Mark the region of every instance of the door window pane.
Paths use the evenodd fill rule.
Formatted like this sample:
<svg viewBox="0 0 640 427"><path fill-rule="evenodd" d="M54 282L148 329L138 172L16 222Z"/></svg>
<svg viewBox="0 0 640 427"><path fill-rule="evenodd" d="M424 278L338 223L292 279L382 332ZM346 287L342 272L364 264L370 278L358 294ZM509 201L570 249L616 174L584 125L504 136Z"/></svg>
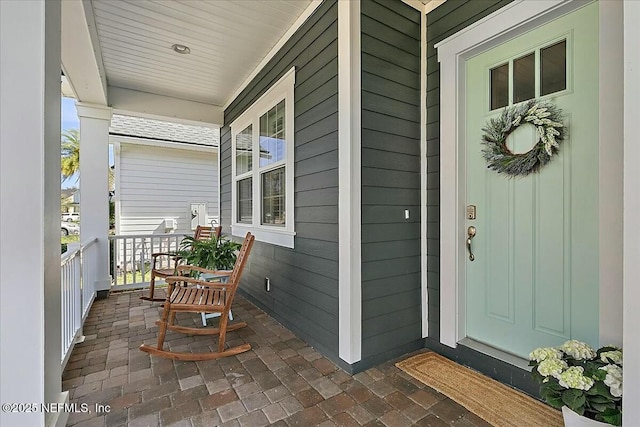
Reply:
<svg viewBox="0 0 640 427"><path fill-rule="evenodd" d="M509 102L508 96L509 96L509 64L505 64L490 70L491 88L491 98L490 102L491 110L507 106Z"/></svg>
<svg viewBox="0 0 640 427"><path fill-rule="evenodd" d="M283 100L260 118L260 157L259 166L263 167L282 160L285 158L285 101Z"/></svg>
<svg viewBox="0 0 640 427"><path fill-rule="evenodd" d="M514 98L513 103L517 103L535 98L535 53L530 54L514 60L514 92L513 94Z"/></svg>
<svg viewBox="0 0 640 427"><path fill-rule="evenodd" d="M540 53L541 61L541 95L546 95L566 89L566 41L562 41L554 45L541 49Z"/></svg>
<svg viewBox="0 0 640 427"><path fill-rule="evenodd" d="M236 159L236 176L243 174L252 170L252 125L249 126L236 135L236 149L235 153Z"/></svg>
<svg viewBox="0 0 640 427"><path fill-rule="evenodd" d="M241 223L252 223L252 178L248 178L237 181L237 197L238 203L237 210L238 214L237 221Z"/></svg>
<svg viewBox="0 0 640 427"><path fill-rule="evenodd" d="M262 224L280 225L285 226L285 168L283 167L262 174Z"/></svg>

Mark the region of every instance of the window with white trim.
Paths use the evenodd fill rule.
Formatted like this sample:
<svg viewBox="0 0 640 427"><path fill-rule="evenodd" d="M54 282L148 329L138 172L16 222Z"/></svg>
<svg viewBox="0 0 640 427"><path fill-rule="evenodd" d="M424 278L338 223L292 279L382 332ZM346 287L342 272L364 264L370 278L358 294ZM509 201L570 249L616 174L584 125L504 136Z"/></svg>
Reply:
<svg viewBox="0 0 640 427"><path fill-rule="evenodd" d="M294 173L294 117L293 113L294 97L295 69L292 68L248 109L231 124L232 148L232 216L231 227L233 235L243 237L249 231L256 236L257 240L292 248L294 244L294 199L293 195Z"/></svg>

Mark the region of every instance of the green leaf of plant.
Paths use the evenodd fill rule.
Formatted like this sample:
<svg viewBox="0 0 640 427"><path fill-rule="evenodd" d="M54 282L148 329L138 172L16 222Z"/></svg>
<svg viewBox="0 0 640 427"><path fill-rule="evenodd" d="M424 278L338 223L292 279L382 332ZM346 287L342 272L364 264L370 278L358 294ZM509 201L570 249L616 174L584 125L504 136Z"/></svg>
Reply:
<svg viewBox="0 0 640 427"><path fill-rule="evenodd" d="M620 426L622 425L622 415L620 411L616 409L608 409L595 418L599 420L613 425Z"/></svg>
<svg viewBox="0 0 640 427"><path fill-rule="evenodd" d="M612 400L605 396L599 395L588 396L588 401L597 404L609 403L613 401Z"/></svg>
<svg viewBox="0 0 640 427"><path fill-rule="evenodd" d="M568 389L562 393L562 400L566 405L572 409L577 412L574 408L583 407L586 400L584 394L581 390L572 389Z"/></svg>
<svg viewBox="0 0 640 427"><path fill-rule="evenodd" d="M588 394L591 395L599 395L611 400L614 398L611 394L607 385L600 381L596 381L593 387L589 390Z"/></svg>
<svg viewBox="0 0 640 427"><path fill-rule="evenodd" d="M598 412L603 412L607 409L608 405L607 404L597 403L591 402L591 405L590 405L592 409Z"/></svg>
<svg viewBox="0 0 640 427"><path fill-rule="evenodd" d="M557 409L560 409L564 404L560 395L552 397L546 398L545 397L545 401L550 405Z"/></svg>
<svg viewBox="0 0 640 427"><path fill-rule="evenodd" d="M559 392L565 390L557 381L557 380L552 378L548 383L545 383L547 387L551 389Z"/></svg>

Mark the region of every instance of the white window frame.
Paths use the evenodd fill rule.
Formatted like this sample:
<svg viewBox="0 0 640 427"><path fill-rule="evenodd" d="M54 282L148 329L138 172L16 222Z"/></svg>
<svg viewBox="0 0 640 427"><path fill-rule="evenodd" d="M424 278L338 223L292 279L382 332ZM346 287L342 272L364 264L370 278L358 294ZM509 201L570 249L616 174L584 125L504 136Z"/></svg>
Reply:
<svg viewBox="0 0 640 427"><path fill-rule="evenodd" d="M254 233L256 240L293 249L295 232L294 203L294 103L295 68L294 66L274 84L264 94L230 125L231 130L232 188L231 231L233 236L243 237L248 232ZM285 119L286 151L284 160L270 164L262 168L259 167L259 154L260 118L282 100L285 100ZM262 174L285 166L285 225L262 225ZM252 125L252 170L236 177L236 136L250 125ZM252 224L238 222L238 205L237 182L248 177L252 177Z"/></svg>

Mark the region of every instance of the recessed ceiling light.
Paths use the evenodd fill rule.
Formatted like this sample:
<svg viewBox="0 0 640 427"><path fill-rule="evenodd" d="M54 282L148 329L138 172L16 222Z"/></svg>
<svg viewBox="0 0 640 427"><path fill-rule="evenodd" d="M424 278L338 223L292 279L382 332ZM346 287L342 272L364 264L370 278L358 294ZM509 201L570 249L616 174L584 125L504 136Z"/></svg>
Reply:
<svg viewBox="0 0 640 427"><path fill-rule="evenodd" d="M173 44L171 47L174 51L180 54L188 54L190 53L190 49L188 46L180 44Z"/></svg>

